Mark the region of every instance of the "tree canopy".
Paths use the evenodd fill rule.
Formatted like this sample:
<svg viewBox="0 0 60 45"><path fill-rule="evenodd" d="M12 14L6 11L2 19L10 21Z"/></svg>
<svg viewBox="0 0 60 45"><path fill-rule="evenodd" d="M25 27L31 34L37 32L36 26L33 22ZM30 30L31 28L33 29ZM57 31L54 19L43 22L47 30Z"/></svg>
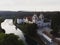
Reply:
<svg viewBox="0 0 60 45"><path fill-rule="evenodd" d="M16 35L12 34L8 34L0 33L0 45L23 45L25 44L21 41L23 40L18 40L19 37Z"/></svg>
<svg viewBox="0 0 60 45"><path fill-rule="evenodd" d="M37 30L38 29L37 24L33 23L34 24L25 23L24 24L20 24L19 27L24 33L30 35L34 36L36 34Z"/></svg>
<svg viewBox="0 0 60 45"><path fill-rule="evenodd" d="M58 36L58 32L60 31L60 13L58 12L57 12L52 19L51 27L53 30L52 31L53 35Z"/></svg>

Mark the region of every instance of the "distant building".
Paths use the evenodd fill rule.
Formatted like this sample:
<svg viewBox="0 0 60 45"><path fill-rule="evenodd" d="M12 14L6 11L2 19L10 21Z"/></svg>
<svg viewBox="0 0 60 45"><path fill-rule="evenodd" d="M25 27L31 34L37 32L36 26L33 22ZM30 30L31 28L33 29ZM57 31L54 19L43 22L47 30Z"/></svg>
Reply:
<svg viewBox="0 0 60 45"><path fill-rule="evenodd" d="M40 14L36 23L39 27L43 27L44 22L44 18L43 14Z"/></svg>
<svg viewBox="0 0 60 45"><path fill-rule="evenodd" d="M24 22L23 19L17 19L17 23L19 24Z"/></svg>
<svg viewBox="0 0 60 45"><path fill-rule="evenodd" d="M43 14L40 14L39 16L39 20L42 21L44 21L44 17Z"/></svg>
<svg viewBox="0 0 60 45"><path fill-rule="evenodd" d="M38 18L36 14L34 14L32 18L32 22L35 23L37 22Z"/></svg>
<svg viewBox="0 0 60 45"><path fill-rule="evenodd" d="M25 18L24 22L28 23L28 18L26 16L26 20Z"/></svg>
<svg viewBox="0 0 60 45"><path fill-rule="evenodd" d="M51 22L44 22L44 18L45 19L43 14L40 14L38 17L37 14L32 15L34 16L28 16L22 19L17 19L17 23L19 24L20 23L25 23L23 22L28 23L35 23L40 27L51 25Z"/></svg>

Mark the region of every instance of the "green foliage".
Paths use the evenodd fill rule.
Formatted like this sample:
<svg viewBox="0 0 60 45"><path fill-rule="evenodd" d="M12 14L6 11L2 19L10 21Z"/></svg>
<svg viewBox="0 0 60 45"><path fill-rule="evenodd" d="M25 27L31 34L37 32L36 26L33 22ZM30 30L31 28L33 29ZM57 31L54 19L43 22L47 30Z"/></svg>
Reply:
<svg viewBox="0 0 60 45"><path fill-rule="evenodd" d="M0 45L23 45L25 44L21 41L23 40L18 40L19 37L13 34L8 34L0 33Z"/></svg>
<svg viewBox="0 0 60 45"><path fill-rule="evenodd" d="M1 17L0 17L0 25L5 19Z"/></svg>
<svg viewBox="0 0 60 45"><path fill-rule="evenodd" d="M20 24L19 27L24 33L29 35L34 36L36 34L37 30L38 29L37 24L33 23L34 24L25 23L24 24Z"/></svg>
<svg viewBox="0 0 60 45"><path fill-rule="evenodd" d="M3 45L4 38L6 35L4 33L0 33L0 45Z"/></svg>
<svg viewBox="0 0 60 45"><path fill-rule="evenodd" d="M52 34L56 35L57 37L59 30L60 32L60 16L59 12L57 13L56 13L52 19L51 27L53 30L52 29Z"/></svg>

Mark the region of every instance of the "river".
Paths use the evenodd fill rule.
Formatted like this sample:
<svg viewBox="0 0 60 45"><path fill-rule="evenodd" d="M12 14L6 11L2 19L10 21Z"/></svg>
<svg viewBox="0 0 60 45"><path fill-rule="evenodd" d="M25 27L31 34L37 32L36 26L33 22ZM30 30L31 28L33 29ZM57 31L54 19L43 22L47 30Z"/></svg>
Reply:
<svg viewBox="0 0 60 45"><path fill-rule="evenodd" d="M4 22L1 23L1 27L5 30L5 34L9 34L12 33L19 36L19 39L22 39L25 45L28 45L26 44L31 45L37 45L39 44L35 41L29 38L28 36L24 35L22 31L18 28L16 30L16 26L13 24L13 20L11 19L5 19Z"/></svg>
<svg viewBox="0 0 60 45"><path fill-rule="evenodd" d="M19 36L19 39L24 40L22 41L26 44L24 45L27 45L25 39L23 32L18 28L16 30L16 26L13 24L13 20L11 19L5 19L4 22L1 23L1 27L5 30L5 34L8 34L12 33Z"/></svg>

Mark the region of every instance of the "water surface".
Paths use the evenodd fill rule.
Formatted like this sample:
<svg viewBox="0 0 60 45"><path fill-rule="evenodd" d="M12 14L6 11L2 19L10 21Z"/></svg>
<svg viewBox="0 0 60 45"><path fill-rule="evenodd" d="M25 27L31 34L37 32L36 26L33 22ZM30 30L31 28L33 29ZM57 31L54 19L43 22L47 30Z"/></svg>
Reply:
<svg viewBox="0 0 60 45"><path fill-rule="evenodd" d="M8 34L12 33L19 36L19 38L23 40L25 43L25 38L23 33L18 27L16 30L16 26L13 24L13 20L11 19L6 19L5 21L1 23L2 28L4 29L6 34Z"/></svg>

